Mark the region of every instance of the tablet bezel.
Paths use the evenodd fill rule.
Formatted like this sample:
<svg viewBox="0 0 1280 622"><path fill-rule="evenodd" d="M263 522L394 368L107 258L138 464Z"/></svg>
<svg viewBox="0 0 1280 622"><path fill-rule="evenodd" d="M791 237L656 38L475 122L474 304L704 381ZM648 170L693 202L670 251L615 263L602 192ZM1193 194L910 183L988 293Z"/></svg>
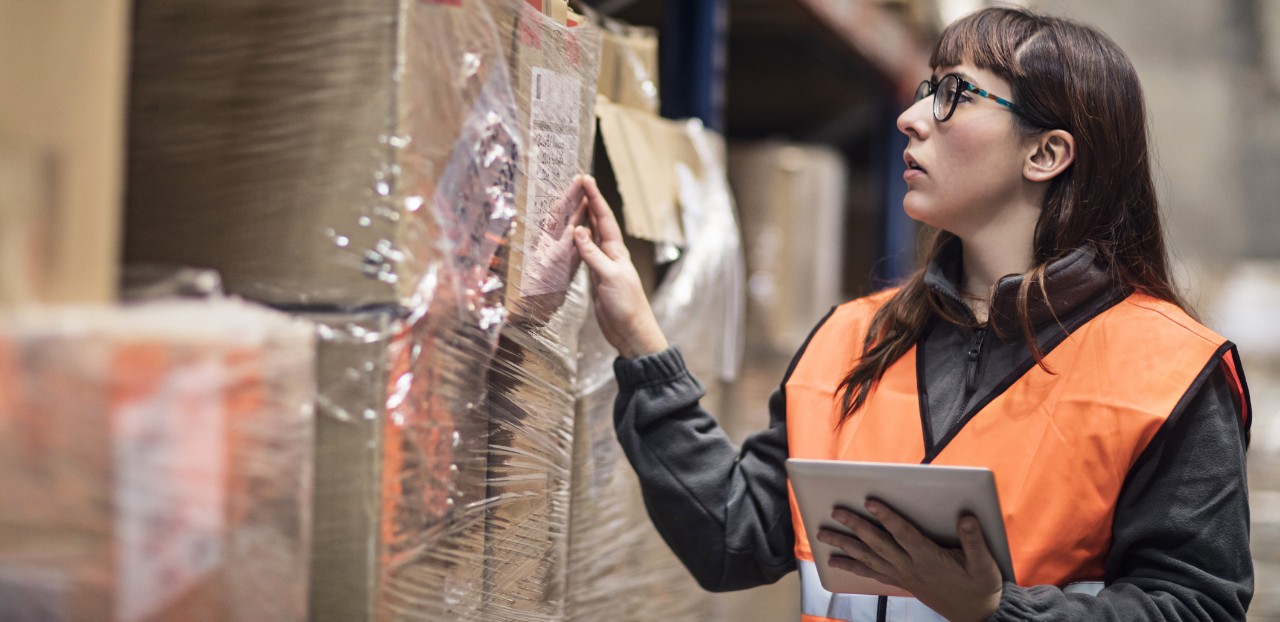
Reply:
<svg viewBox="0 0 1280 622"><path fill-rule="evenodd" d="M959 547L956 529L958 518L967 512L976 516L1005 581L1016 581L993 473L987 468L826 460L788 459L786 466L822 586L829 592L895 596L911 596L904 590L828 566L831 555L839 550L816 540L817 532L824 527L849 532L830 516L835 506L844 507L878 524L865 508L867 499L879 500L895 510L936 542L951 547Z"/></svg>

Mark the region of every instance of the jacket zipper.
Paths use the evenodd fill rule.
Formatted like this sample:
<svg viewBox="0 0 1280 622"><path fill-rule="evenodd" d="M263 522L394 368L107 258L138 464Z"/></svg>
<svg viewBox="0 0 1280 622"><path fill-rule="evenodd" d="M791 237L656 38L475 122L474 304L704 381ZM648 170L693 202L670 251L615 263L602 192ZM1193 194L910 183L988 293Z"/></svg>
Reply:
<svg viewBox="0 0 1280 622"><path fill-rule="evenodd" d="M969 399L976 390L983 346L987 332L987 328L983 327L976 331L966 356L966 364L965 403ZM966 404L962 404L961 406L962 410Z"/></svg>
<svg viewBox="0 0 1280 622"><path fill-rule="evenodd" d="M951 424L947 432L948 437L955 432L957 426L961 425L965 411L974 393L976 392L984 343L987 332L987 327L977 328L971 340L965 358L965 377L963 398L957 405L956 410L951 418Z"/></svg>

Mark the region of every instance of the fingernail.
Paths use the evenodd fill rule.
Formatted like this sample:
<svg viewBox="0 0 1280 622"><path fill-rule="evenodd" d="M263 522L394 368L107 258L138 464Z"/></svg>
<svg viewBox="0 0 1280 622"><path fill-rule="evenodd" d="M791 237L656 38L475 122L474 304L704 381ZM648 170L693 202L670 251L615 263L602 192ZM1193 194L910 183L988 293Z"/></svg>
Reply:
<svg viewBox="0 0 1280 622"><path fill-rule="evenodd" d="M883 508L877 503L873 501L868 501L865 505L866 509L874 516L879 517Z"/></svg>
<svg viewBox="0 0 1280 622"><path fill-rule="evenodd" d="M574 232L574 234L577 238L585 240L587 236L587 232L585 227L581 226L576 226Z"/></svg>
<svg viewBox="0 0 1280 622"><path fill-rule="evenodd" d="M971 533L975 531L977 527L977 523L976 519L969 518L962 522L962 529L966 532Z"/></svg>

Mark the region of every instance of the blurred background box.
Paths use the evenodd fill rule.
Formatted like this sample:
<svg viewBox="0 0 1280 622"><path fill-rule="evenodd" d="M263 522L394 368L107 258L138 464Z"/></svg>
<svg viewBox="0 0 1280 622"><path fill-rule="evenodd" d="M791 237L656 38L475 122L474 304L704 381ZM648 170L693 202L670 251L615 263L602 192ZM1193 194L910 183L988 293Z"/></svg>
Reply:
<svg viewBox="0 0 1280 622"><path fill-rule="evenodd" d="M841 155L830 147L781 143L736 143L729 149L729 173L742 223L748 275L748 330L751 346L765 346L780 354L793 355L814 326L831 307L840 302L846 204L846 165Z"/></svg>
<svg viewBox="0 0 1280 622"><path fill-rule="evenodd" d="M604 27L598 86L599 94L618 105L658 114L659 103L658 84L658 38L656 29L631 25L607 19L602 22Z"/></svg>
<svg viewBox="0 0 1280 622"><path fill-rule="evenodd" d="M29 303L106 303L115 299L122 199L123 129L130 3L123 0L49 0L40 2L0 1L0 92L6 93L0 100L0 304Z"/></svg>
<svg viewBox="0 0 1280 622"><path fill-rule="evenodd" d="M7 315L0 331L0 515L0 594L0 618L11 619L26 607L41 611L34 620L305 620L308 576L314 392L312 327L278 313L234 302L204 303L178 302L109 310L57 308Z"/></svg>
<svg viewBox="0 0 1280 622"><path fill-rule="evenodd" d="M1208 304L1203 306L1206 322L1238 345L1251 395L1252 416L1251 443L1248 450L1249 489L1251 514L1251 545L1255 575L1255 595L1250 607L1250 620L1270 620L1280 612L1280 481L1273 475L1280 472L1280 325L1275 320L1275 310L1280 307L1280 261L1255 259L1241 262L1218 276L1206 290Z"/></svg>

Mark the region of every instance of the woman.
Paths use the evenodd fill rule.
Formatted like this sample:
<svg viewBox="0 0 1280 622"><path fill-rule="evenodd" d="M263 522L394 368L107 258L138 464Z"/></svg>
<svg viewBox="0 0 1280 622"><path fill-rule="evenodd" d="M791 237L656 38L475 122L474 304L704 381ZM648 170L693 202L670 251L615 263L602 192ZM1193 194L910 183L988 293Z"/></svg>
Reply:
<svg viewBox="0 0 1280 622"><path fill-rule="evenodd" d="M814 329L770 401L771 425L735 449L698 403L702 390L657 328L610 212L590 179L583 179L596 239L583 227L576 231L577 246L592 271L599 323L622 357L614 365L620 388L616 411L617 436L642 481L647 507L659 531L704 588L727 591L768 583L800 567L804 620L1243 620L1253 589L1244 458L1249 420L1247 392L1233 346L1193 320L1170 280L1150 169L1142 96L1134 68L1112 41L1089 27L1013 9L987 9L949 26L931 57L932 72L897 125L908 136L905 211L937 232L925 265L901 286L836 307ZM833 514L856 538L824 530L818 537L849 555L832 566L905 588L916 600L824 593L798 515L789 501L784 461L796 457L987 466L995 472L1019 584L1004 583L971 516L957 523L962 549L945 549L925 538L889 508L869 502L883 530L845 511Z"/></svg>

